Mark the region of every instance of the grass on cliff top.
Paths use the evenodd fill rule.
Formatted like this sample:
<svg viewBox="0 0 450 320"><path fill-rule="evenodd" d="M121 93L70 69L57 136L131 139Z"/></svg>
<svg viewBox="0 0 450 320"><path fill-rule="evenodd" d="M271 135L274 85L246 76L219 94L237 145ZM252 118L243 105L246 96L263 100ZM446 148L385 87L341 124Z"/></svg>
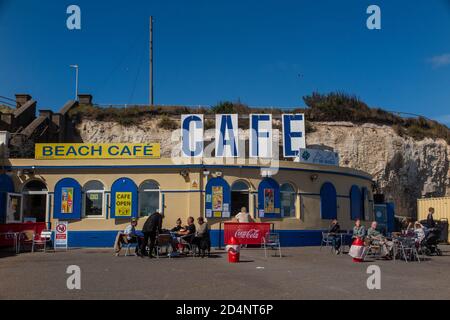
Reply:
<svg viewBox="0 0 450 320"><path fill-rule="evenodd" d="M7 106L3 105L0 104L0 113L13 113L14 111L13 109Z"/></svg>
<svg viewBox="0 0 450 320"><path fill-rule="evenodd" d="M326 121L345 121L357 124L368 123L391 126L399 136L409 136L417 140L421 140L427 137L435 139L440 137L450 143L450 129L436 121L422 117L412 118L405 118L379 108L372 108L355 96L337 92L326 94L315 93L302 97L307 107L289 111L305 113L307 132L313 131L311 122ZM211 115L222 113L236 113L240 115L247 115L251 113L269 113L276 115L284 113L283 109L252 108L240 102L223 101L210 108L192 108L180 106L155 106L151 108L147 106L133 106L126 108L102 108L90 105L80 105L70 111L69 115L78 121L85 119L116 122L125 126L136 124L147 119L158 117L160 127L166 129L176 128L178 125L172 117L192 113ZM248 127L248 120L239 118L239 127ZM208 128L211 124L211 120L206 120Z"/></svg>

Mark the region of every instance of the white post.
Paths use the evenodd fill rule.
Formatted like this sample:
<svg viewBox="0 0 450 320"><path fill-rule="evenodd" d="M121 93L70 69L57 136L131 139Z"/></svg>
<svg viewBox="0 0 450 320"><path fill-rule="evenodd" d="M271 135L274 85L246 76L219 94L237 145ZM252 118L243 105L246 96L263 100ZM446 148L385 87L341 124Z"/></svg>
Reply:
<svg viewBox="0 0 450 320"><path fill-rule="evenodd" d="M9 156L9 149L8 147L10 135L8 131L0 131L0 158L7 159Z"/></svg>
<svg viewBox="0 0 450 320"><path fill-rule="evenodd" d="M70 65L70 67L75 69L75 98L76 102L78 99L78 72L79 66L77 65Z"/></svg>

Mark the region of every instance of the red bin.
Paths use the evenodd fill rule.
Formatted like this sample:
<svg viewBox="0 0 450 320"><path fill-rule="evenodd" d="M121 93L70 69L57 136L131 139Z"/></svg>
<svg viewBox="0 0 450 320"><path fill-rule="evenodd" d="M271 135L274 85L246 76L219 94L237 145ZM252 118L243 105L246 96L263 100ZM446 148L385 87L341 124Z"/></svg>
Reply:
<svg viewBox="0 0 450 320"><path fill-rule="evenodd" d="M227 246L226 249L228 253L228 259L229 263L237 263L239 262L240 254L240 246L238 241L235 237L231 237L230 242Z"/></svg>

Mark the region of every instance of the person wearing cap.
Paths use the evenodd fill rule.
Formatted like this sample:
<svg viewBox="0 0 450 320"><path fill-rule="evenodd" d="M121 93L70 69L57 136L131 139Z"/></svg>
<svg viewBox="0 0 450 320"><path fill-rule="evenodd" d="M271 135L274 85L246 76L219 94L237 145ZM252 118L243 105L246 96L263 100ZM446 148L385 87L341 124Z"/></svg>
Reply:
<svg viewBox="0 0 450 320"><path fill-rule="evenodd" d="M137 243L139 242L139 238L136 232L137 220L137 218L132 218L129 225L127 226L123 232L119 232L117 235L114 246L115 254L117 257L119 255L123 243L127 244L132 243ZM135 249L135 253L139 256L139 245L137 245Z"/></svg>

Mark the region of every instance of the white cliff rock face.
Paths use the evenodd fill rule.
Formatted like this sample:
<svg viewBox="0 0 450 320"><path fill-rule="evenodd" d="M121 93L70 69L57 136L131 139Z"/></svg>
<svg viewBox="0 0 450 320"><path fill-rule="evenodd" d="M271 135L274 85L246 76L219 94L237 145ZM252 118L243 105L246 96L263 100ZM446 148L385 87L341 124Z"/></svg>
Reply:
<svg viewBox="0 0 450 320"><path fill-rule="evenodd" d="M421 141L417 141L409 137L399 137L391 127L371 124L357 125L345 122L317 122L313 124L315 131L307 134L307 146L319 145L331 148L338 152L340 156L340 165L365 171L372 175L387 199L395 202L397 214L412 216L416 216L416 199L425 196L439 196L450 195L450 146L443 140L425 139ZM158 127L158 121L154 119L145 121L140 124L126 127L112 122L103 122L84 120L77 126L82 142L161 142L161 156L170 157L174 144L172 130L165 130ZM243 135L248 137L248 130L244 130Z"/></svg>
<svg viewBox="0 0 450 320"><path fill-rule="evenodd" d="M387 126L380 126L372 124L355 125L351 123L336 122L332 123L313 123L316 131L307 135L307 145L315 144L331 147L340 154L340 165L362 170L371 174L388 200L391 199L395 202L398 214L415 216L416 212L416 199L425 196L442 196L450 194L450 170L449 166L450 146L443 140L425 139L421 141L417 141L409 137L399 137L393 129Z"/></svg>

